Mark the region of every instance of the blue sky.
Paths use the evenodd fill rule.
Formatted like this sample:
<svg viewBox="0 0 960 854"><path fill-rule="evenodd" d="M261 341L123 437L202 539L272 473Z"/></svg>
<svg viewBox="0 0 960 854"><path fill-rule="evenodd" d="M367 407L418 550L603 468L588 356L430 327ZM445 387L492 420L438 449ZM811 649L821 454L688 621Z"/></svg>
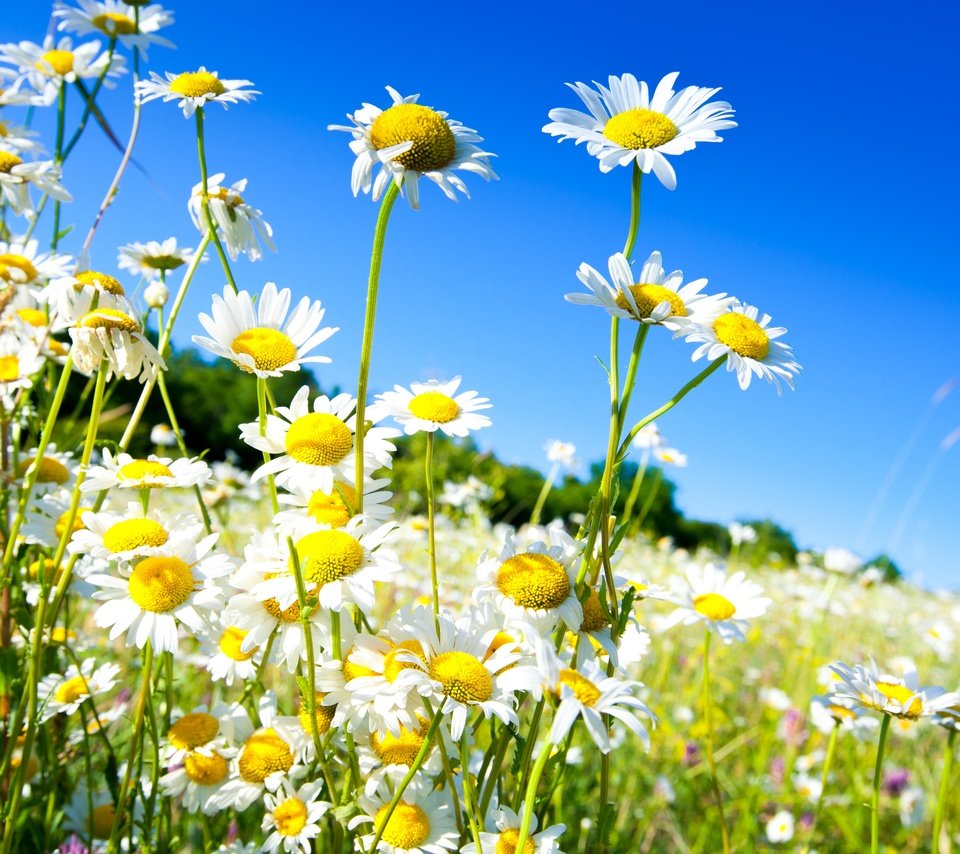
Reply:
<svg viewBox="0 0 960 854"><path fill-rule="evenodd" d="M251 79L264 94L252 104L208 111L208 154L211 170L250 179L246 196L273 225L279 252L257 264L237 263L239 286L258 291L269 280L324 301L329 323L343 327L327 348L335 363L319 371L321 383L354 387L375 204L350 195L348 136L325 130L366 101L387 105L386 83L476 128L496 154L500 183L469 181L473 198L454 206L430 185L423 188L419 213L398 203L388 231L371 386L374 391L420 379L457 375L494 401L494 426L477 437L505 459L544 467L542 444L554 437L574 442L585 461L603 457L608 389L594 355L607 352L607 317L599 310L566 304L562 295L581 288L574 274L582 260L601 268L623 244L628 218L629 170L603 175L584 149L540 133L550 107L580 105L563 82L600 80L629 71L650 82L679 69L679 85L722 86L741 123L718 145L704 145L674 160L680 186L672 194L648 178L636 258L660 248L666 265L757 305L785 327L805 371L794 394L758 384L741 393L731 375L718 374L660 423L665 436L690 457L689 468L675 473L680 507L694 517L718 520L771 516L789 528L803 547L847 545L867 557L888 548L912 576L929 584L960 585L956 533L960 448L938 456L938 444L960 424L960 389L927 411L933 393L960 371L955 345L960 315L955 256L960 180L953 150L959 68L951 59L958 12L946 6L904 9L887 3L604 4L602 14L583 4L552 4L548 17L515 4L419 6L410 21L397 6L288 4L271 16L260 2L172 3L178 21L168 34L179 49L152 48L147 69L181 72L203 64L226 77ZM189 245L197 241L184 204L197 175L193 129L173 104L146 104L137 156L153 181L131 171L93 246L93 266L114 271L117 245L173 235ZM65 181L77 199L66 214L85 231L119 159L93 130L68 161ZM663 401L694 373L689 346L652 334L634 403L637 418ZM4 10L0 41L43 38L48 10L38 1ZM186 344L222 275L212 262L194 284L176 339ZM878 489L911 433L916 437L866 537L861 529ZM129 77L103 101L120 135L127 135Z"/></svg>

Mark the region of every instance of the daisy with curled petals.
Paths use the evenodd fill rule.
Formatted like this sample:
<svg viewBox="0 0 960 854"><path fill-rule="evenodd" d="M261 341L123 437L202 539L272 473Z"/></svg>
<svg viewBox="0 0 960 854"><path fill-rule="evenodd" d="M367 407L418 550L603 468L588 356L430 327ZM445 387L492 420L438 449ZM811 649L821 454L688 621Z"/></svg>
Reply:
<svg viewBox="0 0 960 854"><path fill-rule="evenodd" d="M679 270L666 274L660 252L654 251L644 263L637 281L629 262L621 252L610 256L608 264L610 283L591 265L582 262L576 276L592 293L571 293L564 296L567 302L583 305L596 305L602 307L612 316L636 320L647 325L661 325L672 330L678 329L678 319L696 316L705 309L724 305L725 294L709 295L701 293L708 281L704 277L682 285L683 275Z"/></svg>
<svg viewBox="0 0 960 854"><path fill-rule="evenodd" d="M420 95L403 97L389 85L386 89L394 103L386 111L367 103L353 114L346 114L353 126L329 125L329 130L344 131L354 135L350 147L356 156L351 181L353 194L372 192L372 198L377 201L391 181L401 190L406 190L410 207L419 208L419 178L424 177L435 183L450 200L457 201L456 190L469 197L468 189L456 170L471 172L486 180L499 179L488 161L493 155L477 146L483 140L475 131L447 118L447 114L416 103ZM372 172L378 163L381 168L375 179Z"/></svg>
<svg viewBox="0 0 960 854"><path fill-rule="evenodd" d="M166 10L159 4L141 2L132 3L125 0L76 0L80 8L74 8L60 1L56 4L53 14L60 19L57 29L82 35L95 34L111 36L127 48L137 47L145 56L148 45L155 44L173 48L174 44L157 34L158 30L173 23L173 12Z"/></svg>
<svg viewBox="0 0 960 854"><path fill-rule="evenodd" d="M866 713L864 708L857 702L847 697L832 693L825 695L814 695L811 699L809 711L811 725L825 735L830 735L837 727L842 732L849 732L862 741L873 737L877 728L877 720Z"/></svg>
<svg viewBox="0 0 960 854"><path fill-rule="evenodd" d="M376 419L390 415L400 424L407 436L422 431L433 432L439 430L451 437L465 437L472 431L491 425L488 416L476 414L481 410L490 408L489 399L480 397L473 391L456 394L461 382L460 376L446 382L433 380L426 383L411 383L410 390L396 384L392 392L386 392L376 396L376 402L366 412L375 414Z"/></svg>
<svg viewBox="0 0 960 854"><path fill-rule="evenodd" d="M577 563L582 547L559 527L548 528L550 545L540 541L534 542L524 549L519 547L513 535L508 534L499 556L488 558L484 553L478 567L479 585L475 592L477 600L491 599L511 623L525 623L533 626L542 634L549 633L561 623L574 632L579 631L584 615L576 591Z"/></svg>
<svg viewBox="0 0 960 854"><path fill-rule="evenodd" d="M676 188L676 174L667 157L690 151L700 142L721 142L718 131L736 127L731 105L721 101L709 101L720 89L689 86L676 93L673 87L680 72L673 72L662 78L651 96L646 82L639 81L631 74L608 77L608 87L595 83L596 91L583 83L567 84L583 101L590 113L563 108L552 109L549 113L550 122L542 130L565 141L585 142L589 154L598 158L601 172L608 172L617 166L625 166L633 162L645 173L653 172L669 191Z"/></svg>
<svg viewBox="0 0 960 854"><path fill-rule="evenodd" d="M877 711L885 715L911 721L943 712L960 703L960 692L947 692L941 687L919 685L917 671L912 668L899 677L881 672L872 658L868 666L856 665L852 667L838 661L830 665L831 670L839 677L840 683L834 692L837 696L850 699L861 708Z"/></svg>
<svg viewBox="0 0 960 854"><path fill-rule="evenodd" d="M195 250L185 247L178 247L176 238L170 237L162 242L150 241L144 244L136 242L122 246L119 250L118 265L121 270L126 270L133 274L139 274L152 281L158 280L164 275L192 261Z"/></svg>
<svg viewBox="0 0 960 854"><path fill-rule="evenodd" d="M507 806L501 806L487 814L485 821L485 832L480 832L480 847L475 843L471 842L460 849L461 854L501 854L506 851L515 852L521 821L519 816ZM524 846L524 851L530 854L561 854L558 840L567 827L562 824L553 825L536 834L538 823L536 815L532 815L528 840L529 844Z"/></svg>
<svg viewBox="0 0 960 854"><path fill-rule="evenodd" d="M108 382L114 375L128 379L137 379L142 383L156 375L157 371L166 369L165 363L153 344L144 336L142 326L132 310L103 306L84 312L75 322L68 332L73 343L72 351L75 367L88 376L105 366Z"/></svg>
<svg viewBox="0 0 960 854"><path fill-rule="evenodd" d="M229 687L236 682L244 682L255 677L262 659L263 651L258 645L246 651L242 648L248 632L230 624L217 615L213 622L201 636L201 654L205 662L205 667L214 681L222 681Z"/></svg>
<svg viewBox="0 0 960 854"><path fill-rule="evenodd" d="M94 659L88 658L83 661L79 669L72 663L63 674L52 674L44 677L38 686L38 702L41 710L39 719L42 723L58 714L69 715L76 711L86 699L108 692L115 686L120 672L119 666L112 664L106 664L94 669Z"/></svg>
<svg viewBox="0 0 960 854"><path fill-rule="evenodd" d="M448 791L444 788L437 792L423 777L416 777L410 782L389 818L387 818L392 797L389 780L385 778L377 789L359 796L357 801L362 813L350 820L348 826L351 830L367 823L373 824L372 831L358 838L365 850L383 852L387 854L445 854L458 849L459 839ZM376 849L371 848L378 832L381 836Z"/></svg>
<svg viewBox="0 0 960 854"><path fill-rule="evenodd" d="M323 779L306 783L295 790L288 780L283 781L281 788L274 793L267 792L264 799L265 813L261 827L264 832L271 831L264 841L261 850L269 852L292 852L301 851L308 854L312 851L312 840L321 833L320 820L334 804L316 799L323 785Z"/></svg>
<svg viewBox="0 0 960 854"><path fill-rule="evenodd" d="M86 529L76 533L71 540L69 551L73 554L87 554L107 560L125 560L159 554L178 541L196 542L200 537L203 524L195 517L188 515L180 515L169 521L156 512L148 513L139 502L128 502L125 512L120 513L108 511L82 513L81 519Z"/></svg>
<svg viewBox="0 0 960 854"><path fill-rule="evenodd" d="M274 473L278 485L286 489L321 490L330 495L337 479L354 485L356 473L355 459L356 399L346 392L331 398L320 395L309 405L310 388L304 385L294 397L289 407L277 407L274 414L267 414L265 435L260 436L260 422L240 424L241 437L248 445L277 456L257 469L252 476L255 481ZM367 467L392 467L391 455L397 448L388 440L400 434L393 428L369 427L364 435L364 454Z"/></svg>
<svg viewBox="0 0 960 854"><path fill-rule="evenodd" d="M548 740L553 744L560 744L578 718L582 718L590 736L601 752L607 754L612 748L607 727L603 720L604 714L616 718L641 739L645 747L649 747L649 735L639 715L645 716L655 726L656 715L633 693L644 686L639 682L608 677L595 661L585 661L578 670L566 668L557 656L550 641L541 638L535 642L538 668L542 676L544 688L559 700Z"/></svg>
<svg viewBox="0 0 960 854"><path fill-rule="evenodd" d="M719 311L702 316L685 325L677 334L688 342L701 344L692 355L693 362L705 356L711 361L723 357L727 357L727 370L736 372L740 389L745 390L749 387L753 374L775 385L778 394L782 392L781 379L789 388L794 389L794 376L800 373L801 367L795 360L792 348L777 339L787 333L786 327L770 327L771 315L760 315L757 307L735 302L719 307Z"/></svg>
<svg viewBox="0 0 960 854"><path fill-rule="evenodd" d="M282 527L296 526L309 519L319 524L333 528L343 528L353 516L356 503L356 492L353 486L341 481L335 481L332 492L301 490L295 490L279 496L279 502L291 508L280 512L274 518L275 523ZM394 513L388 503L393 493L382 489L390 483L389 479L364 477L363 514L369 521L384 522Z"/></svg>
<svg viewBox="0 0 960 854"><path fill-rule="evenodd" d="M689 625L705 621L709 629L718 633L724 643L730 643L734 640L744 641L749 620L763 615L771 603L770 599L763 596L762 588L754 582L747 580L744 572L739 571L728 577L724 572L710 562L702 567L694 565L689 568L684 578L674 578L671 585L673 594L664 598L679 606L665 621L662 627L667 628L680 624Z"/></svg>
<svg viewBox="0 0 960 854"><path fill-rule="evenodd" d="M291 292L287 287L278 291L276 285L270 281L255 302L248 291L235 292L228 286L224 288L222 297L213 295L212 316L201 312L198 319L211 337L193 336L193 342L218 356L229 359L242 370L262 378L279 376L286 371L299 371L302 364L331 362L329 357L308 353L340 329L329 327L319 328L325 312L319 300L311 302L308 297L303 297L290 315Z"/></svg>
<svg viewBox="0 0 960 854"><path fill-rule="evenodd" d="M52 313L57 315L70 324L75 323L87 313L97 308L105 308L118 309L131 316L135 314L133 306L126 298L125 289L121 282L111 275L95 270L86 270L72 273L53 279L40 291L39 298L42 302L48 304Z"/></svg>
<svg viewBox="0 0 960 854"><path fill-rule="evenodd" d="M130 489L179 488L205 485L212 478L208 465L198 458L180 458L176 460L149 455L146 459L136 459L126 453L121 453L115 458L109 449L103 449L102 465L91 466L81 487L82 492L96 492L113 488Z"/></svg>
<svg viewBox="0 0 960 854"><path fill-rule="evenodd" d="M233 569L232 560L227 555L209 555L218 534L214 534L194 544L180 540L162 554L155 554L119 568L118 575L92 574L85 580L101 589L92 595L94 599L104 601L95 613L95 623L102 628L110 628L110 640L114 639L126 632L126 644L143 648L149 639L155 651L177 652L178 643L178 624L182 623L194 633L202 632L205 624L199 611L222 608L222 594L212 579L221 578Z"/></svg>
<svg viewBox="0 0 960 854"><path fill-rule="evenodd" d="M60 166L51 161L38 161L26 162L18 155L0 148L0 193L14 213L33 216L34 209L29 190L31 184L44 194L62 202L72 202L72 196L60 183L61 171Z"/></svg>
<svg viewBox="0 0 960 854"><path fill-rule="evenodd" d="M248 204L243 198L248 179L241 179L228 187L223 184L225 177L224 173L216 173L207 179L206 193L202 182L194 186L188 204L188 210L195 225L202 235L207 233L208 226L203 209L204 193L209 203L209 208L214 220L225 240L227 252L234 261L240 253L246 254L251 261L256 261L264 257L260 242L272 251L277 251L272 239L273 229L262 217L262 212Z"/></svg>
<svg viewBox="0 0 960 854"><path fill-rule="evenodd" d="M136 90L143 104L160 97L165 102L177 100L185 118L190 118L197 109L202 109L210 102L218 102L226 109L228 104L251 101L260 91L243 88L253 85L251 81L242 79L220 79L216 71L212 72L201 66L197 71L176 74L165 72L166 79L155 72L151 72L151 80L136 82Z"/></svg>
<svg viewBox="0 0 960 854"><path fill-rule="evenodd" d="M61 278L68 275L73 266L74 260L71 256L54 253L43 253L39 251L39 242L34 239L26 240L14 239L8 242L0 241L0 284L7 284L37 286L49 280Z"/></svg>

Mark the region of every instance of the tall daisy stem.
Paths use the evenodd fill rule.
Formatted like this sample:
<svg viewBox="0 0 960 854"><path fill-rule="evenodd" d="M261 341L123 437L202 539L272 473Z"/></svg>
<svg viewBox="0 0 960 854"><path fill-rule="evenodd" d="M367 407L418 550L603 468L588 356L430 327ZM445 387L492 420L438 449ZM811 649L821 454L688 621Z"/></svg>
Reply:
<svg viewBox="0 0 960 854"><path fill-rule="evenodd" d="M874 773L871 806L871 854L879 854L879 807L882 772L882 766L887 736L890 726L891 716L884 714L881 723Z"/></svg>
<svg viewBox="0 0 960 854"><path fill-rule="evenodd" d="M808 832L807 843L804 848L804 854L808 853L813 842L816 829L825 800L825 794L839 732L840 724L836 723L831 733L828 744L821 777L821 786L810 827Z"/></svg>
<svg viewBox="0 0 960 854"><path fill-rule="evenodd" d="M356 501L355 514L361 514L363 507L364 460L363 447L364 442L366 401L377 305L379 282L386 231L391 211L400 189L395 182L391 181L382 199L375 228L368 281L364 326L357 390L356 425Z"/></svg>
<svg viewBox="0 0 960 854"><path fill-rule="evenodd" d="M944 758L943 769L940 781L937 802L934 814L931 851L935 854L941 850L940 846L941 832L943 826L954 753L958 730L953 728L949 733ZM949 854L952 848L952 837L948 832L946 852Z"/></svg>
<svg viewBox="0 0 960 854"><path fill-rule="evenodd" d="M537 790L545 767L554 747L553 743L549 742L543 746L531 773L527 786L516 844L515 851L523 851L530 833L530 829L534 812Z"/></svg>
<svg viewBox="0 0 960 854"><path fill-rule="evenodd" d="M482 852L482 845L480 837L480 826L477 811L477 803L476 792L474 788L474 781L468 769L468 750L466 733L460 740L460 766L464 796L464 806L472 838L478 852Z"/></svg>
<svg viewBox="0 0 960 854"><path fill-rule="evenodd" d="M202 107L195 110L197 136L198 154L202 186L201 205L210 237L214 244L228 282L235 293L238 289L218 233L217 225L214 221L210 208L208 190L208 173L206 160L204 134L204 111Z"/></svg>
<svg viewBox="0 0 960 854"><path fill-rule="evenodd" d="M723 804L723 794L720 786L713 749L714 743L713 715L710 679L710 658L711 632L708 627L705 634L703 670L703 697L704 715L706 727L705 750L715 797L720 818L722 847L724 854L729 854L730 850L729 830Z"/></svg>
<svg viewBox="0 0 960 854"><path fill-rule="evenodd" d="M556 462L551 468L544 482L530 516L529 524L532 526L538 524L547 498L552 488L559 473L561 463Z"/></svg>
<svg viewBox="0 0 960 854"><path fill-rule="evenodd" d="M439 592L437 568L435 534L435 487L433 474L434 432L428 431L426 435L425 467L428 519L428 551L431 577L434 617L438 634L439 634Z"/></svg>

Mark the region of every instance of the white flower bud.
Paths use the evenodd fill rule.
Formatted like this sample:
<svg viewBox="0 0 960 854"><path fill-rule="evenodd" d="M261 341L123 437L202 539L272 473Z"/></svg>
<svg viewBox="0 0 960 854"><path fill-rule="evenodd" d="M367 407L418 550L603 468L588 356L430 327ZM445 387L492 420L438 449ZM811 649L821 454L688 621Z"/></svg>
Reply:
<svg viewBox="0 0 960 854"><path fill-rule="evenodd" d="M163 282L155 281L148 286L144 292L144 297L149 307L155 309L163 308L169 299L169 290Z"/></svg>

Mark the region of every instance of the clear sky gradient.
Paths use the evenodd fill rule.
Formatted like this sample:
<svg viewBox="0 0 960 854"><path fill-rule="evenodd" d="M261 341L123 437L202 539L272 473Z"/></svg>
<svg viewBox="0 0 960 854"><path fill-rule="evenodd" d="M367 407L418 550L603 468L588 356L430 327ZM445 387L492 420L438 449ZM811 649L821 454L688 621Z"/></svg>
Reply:
<svg viewBox="0 0 960 854"><path fill-rule="evenodd" d="M324 301L328 323L342 327L326 349L335 361L318 372L321 384L355 388L366 278L376 205L350 194L348 136L325 130L366 101L388 106L387 83L475 129L498 156L499 184L467 179L473 198L454 205L425 183L419 213L398 202L387 237L371 389L454 375L493 400L494 426L476 437L504 459L546 468L542 446L549 437L573 441L585 461L603 458L609 393L595 355L606 354L609 322L602 310L566 304L562 295L581 288L574 271L583 260L599 268L623 245L629 214L629 169L604 175L582 147L557 143L540 131L552 106L581 106L564 84L630 72L655 84L667 71L680 70L679 85L722 86L741 126L673 161L679 180L675 193L647 178L636 259L660 248L666 266L755 304L786 328L804 370L796 391L778 399L772 387L757 382L743 394L731 374L718 374L660 422L665 436L691 459L688 469L673 472L683 512L708 520L775 517L806 547L849 546L866 557L888 549L912 577L930 585L960 586L957 527L960 447L940 454L940 442L960 424L960 388L930 409L933 394L959 372L960 296L956 272L958 173L955 145L960 70L953 57L958 12L947 4L825 3L550 4L547 14L522 4L273 4L238 2L173 3L177 24L166 33L179 49L151 48L147 69L180 72L204 65L229 78L249 78L264 94L252 104L207 110L210 171L250 179L246 197L273 225L279 252L254 265L242 258L234 268L241 287L257 292L269 280ZM94 243L93 266L116 272L116 246L174 235L191 246L198 240L184 205L198 175L193 127L173 104L146 104L136 156L151 180L131 170ZM94 128L68 162L64 180L77 199L65 215L85 232L119 159ZM636 418L658 405L694 374L690 347L653 330L634 403ZM43 39L49 9L39 1L9 5L0 19L0 40ZM185 345L223 277L214 259L195 281L175 340ZM125 139L130 119L129 76L103 102L118 132ZM868 531L863 523L897 455L902 462Z"/></svg>

